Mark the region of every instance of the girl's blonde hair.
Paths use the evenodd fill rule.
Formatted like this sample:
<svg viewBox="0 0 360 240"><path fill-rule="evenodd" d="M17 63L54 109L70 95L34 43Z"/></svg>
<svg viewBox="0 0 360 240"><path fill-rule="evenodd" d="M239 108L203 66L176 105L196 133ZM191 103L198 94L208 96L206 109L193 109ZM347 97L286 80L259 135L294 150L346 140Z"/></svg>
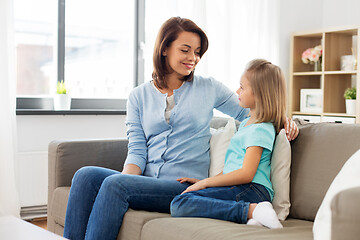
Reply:
<svg viewBox="0 0 360 240"><path fill-rule="evenodd" d="M256 118L258 123L265 122L272 122L275 128L277 133L284 127L284 123L286 119L286 89L284 76L280 68L266 60L262 59L256 59L249 62L245 70L245 73L250 83L256 102L256 112L255 110Z"/></svg>

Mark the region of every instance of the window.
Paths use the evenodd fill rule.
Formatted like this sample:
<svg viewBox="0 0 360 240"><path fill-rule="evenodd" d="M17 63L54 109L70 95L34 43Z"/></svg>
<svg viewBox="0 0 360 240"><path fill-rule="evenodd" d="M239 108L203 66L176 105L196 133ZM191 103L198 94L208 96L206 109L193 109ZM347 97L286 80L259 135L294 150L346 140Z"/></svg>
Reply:
<svg viewBox="0 0 360 240"><path fill-rule="evenodd" d="M16 67L17 75L17 95L46 95L50 93L50 87L51 83L56 82L56 76L53 71L55 66L54 60L55 58L54 52L56 44L55 38L56 20L56 14L57 0L16 0L14 3L14 17L15 41L17 65Z"/></svg>
<svg viewBox="0 0 360 240"><path fill-rule="evenodd" d="M135 53L136 39L135 28L136 2L141 0L129 0L125 1L111 0L98 1L72 0L15 0L14 6L15 37L16 41L17 97L34 97L43 98L50 97L55 92L56 82L64 79L71 94L72 98L86 98L95 99L99 98L126 99L135 84ZM65 14L61 13L61 6L65 3ZM65 33L57 32L60 28L65 29ZM58 38L62 33L64 40ZM57 58L64 55L63 60ZM61 44L65 39L65 45Z"/></svg>
<svg viewBox="0 0 360 240"><path fill-rule="evenodd" d="M96 1L80 0L68 0L65 6L65 78L67 85L71 90L72 97L81 98L121 98L126 99L128 95L134 86L134 53L135 31L134 24L135 2L129 0L125 1L111 0Z"/></svg>

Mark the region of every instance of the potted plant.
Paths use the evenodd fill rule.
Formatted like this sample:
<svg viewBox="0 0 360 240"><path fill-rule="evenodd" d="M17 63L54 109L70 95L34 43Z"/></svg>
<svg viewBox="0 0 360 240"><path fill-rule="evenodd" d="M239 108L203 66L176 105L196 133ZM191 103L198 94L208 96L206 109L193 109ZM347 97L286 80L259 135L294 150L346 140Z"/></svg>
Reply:
<svg viewBox="0 0 360 240"><path fill-rule="evenodd" d="M348 114L352 114L352 115L356 113L356 89L357 88L353 87L345 90L344 97L346 101L346 113Z"/></svg>
<svg viewBox="0 0 360 240"><path fill-rule="evenodd" d="M54 96L54 110L70 110L71 102L71 98L68 92L69 92L65 85L64 81L63 80L59 82L58 81L56 88L56 93Z"/></svg>

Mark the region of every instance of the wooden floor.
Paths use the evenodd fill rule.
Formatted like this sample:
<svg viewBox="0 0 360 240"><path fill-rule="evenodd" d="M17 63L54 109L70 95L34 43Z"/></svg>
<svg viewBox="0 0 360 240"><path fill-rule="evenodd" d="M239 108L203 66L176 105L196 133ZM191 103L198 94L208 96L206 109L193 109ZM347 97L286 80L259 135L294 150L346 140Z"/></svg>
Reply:
<svg viewBox="0 0 360 240"><path fill-rule="evenodd" d="M44 229L47 229L47 218L45 217L41 218L37 218L27 221L29 222Z"/></svg>

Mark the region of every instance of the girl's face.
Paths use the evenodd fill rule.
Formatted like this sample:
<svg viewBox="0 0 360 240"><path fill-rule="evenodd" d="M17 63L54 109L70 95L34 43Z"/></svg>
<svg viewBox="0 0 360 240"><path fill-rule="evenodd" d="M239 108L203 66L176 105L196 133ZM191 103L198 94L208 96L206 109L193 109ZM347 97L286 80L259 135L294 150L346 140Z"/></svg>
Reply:
<svg viewBox="0 0 360 240"><path fill-rule="evenodd" d="M170 74L175 74L179 79L190 74L194 70L196 65L200 61L200 56L201 40L198 34L190 32L181 32L176 40L172 42L170 46L165 49L162 54L166 56L168 65L173 72Z"/></svg>
<svg viewBox="0 0 360 240"><path fill-rule="evenodd" d="M246 108L255 109L255 97L252 90L249 80L246 75L246 73L241 77L240 84L240 88L235 92L238 94L239 104L241 107Z"/></svg>

